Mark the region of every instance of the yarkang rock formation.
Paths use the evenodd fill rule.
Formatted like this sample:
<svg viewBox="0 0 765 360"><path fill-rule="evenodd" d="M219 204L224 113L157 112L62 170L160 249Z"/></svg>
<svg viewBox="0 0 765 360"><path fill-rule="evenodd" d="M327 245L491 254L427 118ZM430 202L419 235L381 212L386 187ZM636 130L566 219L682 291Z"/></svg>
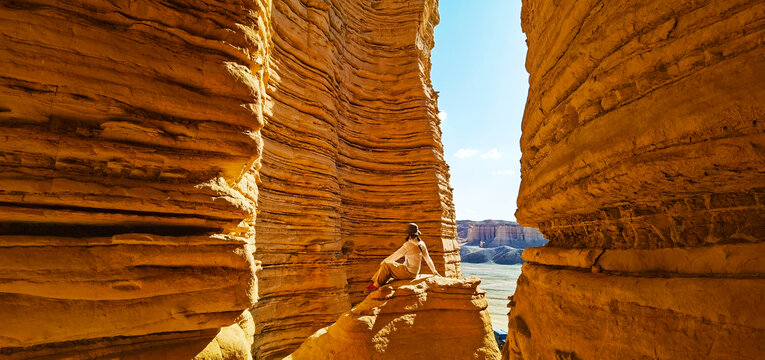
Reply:
<svg viewBox="0 0 765 360"><path fill-rule="evenodd" d="M440 137L436 92L431 88L429 55L438 14L435 0L226 0L0 1L0 345L1 358L245 358L272 359L290 355L314 332L304 348L332 349L320 336L335 333L384 302L424 301L400 314L376 313L375 325L403 318L388 339L360 330L377 345L423 331L409 326L465 306L455 315L466 327L442 328L430 341L442 341L461 329L472 329L458 350L492 359L480 293L471 280L443 279L365 298L360 290L381 259L401 244L405 222L418 221L438 270L450 277L460 276L454 212ZM621 2L524 0L522 22L528 38L529 96L523 122L522 182L517 217L522 225L538 227L550 243L524 252L524 270L510 304L509 333L503 357L516 359L755 358L765 351L763 227L765 56L762 0Z"/></svg>
<svg viewBox="0 0 765 360"><path fill-rule="evenodd" d="M254 219L257 206L256 175L249 170L258 168L261 154L265 80L266 36L262 21L267 9L265 3L246 2L252 11L240 11L245 2L214 3L216 11L209 11L211 3L190 2L179 8L157 2L57 1L1 2L0 7L0 153L0 268L3 280L0 285L0 349L11 358L82 355L111 356L122 353L169 354L190 358L212 340L220 327L231 325L255 301Z"/></svg>
<svg viewBox="0 0 765 360"><path fill-rule="evenodd" d="M253 348L256 356L265 359L285 357L317 330L330 324L366 296L361 292L382 259L404 243L404 224L416 220L440 273L450 277L460 275L453 204L437 119L436 95L430 84L430 50L433 45L433 29L439 20L435 1L380 1L368 3L349 0L338 2L275 1L271 10L273 47L269 61L268 107L263 131L264 145L256 226L258 250L255 256L264 263L259 276L259 302L252 311L258 327Z"/></svg>
<svg viewBox="0 0 765 360"><path fill-rule="evenodd" d="M439 359L443 358L464 359L501 359L491 326L485 292L477 288L480 282L475 276L460 280L434 277L426 277L410 281L394 281L373 293L349 311L341 315L337 322L316 332L285 360L333 359L338 360L383 359Z"/></svg>
<svg viewBox="0 0 765 360"><path fill-rule="evenodd" d="M503 353L505 359L640 359L755 359L765 353L764 275L765 235L765 133L765 53L764 2L747 0L682 2L645 0L626 2L575 1L565 2L523 0L522 25L528 39L527 68L530 74L530 88L522 126L522 180L516 216L521 225L538 227L550 242L544 247L527 249L523 255L526 262L510 305L508 341Z"/></svg>
<svg viewBox="0 0 765 360"><path fill-rule="evenodd" d="M401 244L404 224L417 220L439 271L451 277L460 275L453 207L441 142L436 97L429 80L433 28L439 20L435 1L281 1L259 0L219 1L69 1L33 0L0 2L0 275L0 356L10 358L49 357L192 358L227 357L250 345L256 358L269 359L288 355L311 333L330 324L362 299L361 289L380 259Z"/></svg>

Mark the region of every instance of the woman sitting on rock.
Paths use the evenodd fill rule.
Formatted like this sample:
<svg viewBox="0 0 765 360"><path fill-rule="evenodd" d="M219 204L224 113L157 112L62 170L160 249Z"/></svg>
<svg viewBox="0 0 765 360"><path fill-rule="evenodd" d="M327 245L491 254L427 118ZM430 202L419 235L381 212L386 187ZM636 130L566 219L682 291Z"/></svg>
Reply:
<svg viewBox="0 0 765 360"><path fill-rule="evenodd" d="M415 223L409 223L407 230L408 235L404 244L392 254L382 261L379 269L372 278L372 283L365 288L366 291L374 291L384 284L390 279L414 279L419 273L421 265L421 261L423 258L433 274L441 276L436 269L428 253L426 245L420 238L421 233ZM403 256L406 259L403 264L395 262Z"/></svg>

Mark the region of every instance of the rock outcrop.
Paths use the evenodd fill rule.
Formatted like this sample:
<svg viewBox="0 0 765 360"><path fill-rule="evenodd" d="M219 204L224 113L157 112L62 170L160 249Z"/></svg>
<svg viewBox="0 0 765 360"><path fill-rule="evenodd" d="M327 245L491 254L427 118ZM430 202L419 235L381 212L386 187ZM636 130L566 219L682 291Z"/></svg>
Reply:
<svg viewBox="0 0 765 360"><path fill-rule="evenodd" d="M504 356L511 359L642 359L736 359L761 357L765 349L765 316L761 305L765 297L765 271L762 267L765 225L765 121L765 30L762 26L765 2L747 0L684 2L646 0L627 2L557 2L524 0L521 20L528 39L527 68L530 74L529 96L523 120L522 151L522 180L516 216L522 225L538 227L550 241L546 247L525 250L526 263L510 305L509 333Z"/></svg>
<svg viewBox="0 0 765 360"><path fill-rule="evenodd" d="M513 221L493 220L474 221L464 220L458 221L458 237L467 244L476 245L484 241L484 247L508 246L520 249L528 247L544 245L547 241L541 233L537 229L522 226Z"/></svg>
<svg viewBox="0 0 765 360"><path fill-rule="evenodd" d="M460 242L464 242L464 240L467 236L468 230L470 226L470 224L474 222L473 221L467 220L458 220L457 223L457 235L458 239Z"/></svg>
<svg viewBox="0 0 765 360"><path fill-rule="evenodd" d="M452 276L460 275L452 201L440 140L435 93L429 79L432 32L438 18L435 1L236 1L71 1L33 0L0 3L0 288L0 355L21 358L33 356L99 356L152 358L229 357L254 341L255 356L264 359L286 355L317 329L327 325L362 298L361 289L381 258L403 242L399 235L408 221L418 221L440 272ZM258 241L257 259L264 261L259 304L252 308L257 335L237 323L256 299L254 244Z"/></svg>
<svg viewBox="0 0 765 360"><path fill-rule="evenodd" d="M254 338L255 326L253 318L249 311L244 311L242 315L236 319L236 323L221 329L213 340L200 352L195 356L193 360L249 360L253 359L251 350Z"/></svg>
<svg viewBox="0 0 765 360"><path fill-rule="evenodd" d="M328 359L343 360L374 359L499 359L500 355L491 325L485 293L477 288L480 280L474 276L459 280L434 277L427 277L414 280L399 280L382 287L346 313L335 323L318 331L306 340L295 352L285 359L294 360Z"/></svg>
<svg viewBox="0 0 765 360"><path fill-rule="evenodd" d="M260 301L253 311L258 326L253 350L259 359L281 358L291 352L318 329L327 326L365 297L362 291L381 260L403 243L406 222L417 222L439 271L448 276L460 275L453 209L437 119L436 95L430 84L429 75L433 28L439 20L435 1L389 1L361 2L354 0L308 2L294 1L274 2L271 13L273 26L266 124L262 132L264 143L257 224L258 259L263 261L263 270L259 273Z"/></svg>
<svg viewBox="0 0 765 360"><path fill-rule="evenodd" d="M723 242L757 242L765 238L763 207L764 187L762 149L765 141L763 69L762 14L764 5L757 1L733 0L720 3L643 0L626 4L588 1L556 5L546 1L526 0L523 9L523 25L529 44L527 63L531 83L521 136L523 181L519 192L517 218L529 226L538 226L554 247L648 248L710 245Z"/></svg>

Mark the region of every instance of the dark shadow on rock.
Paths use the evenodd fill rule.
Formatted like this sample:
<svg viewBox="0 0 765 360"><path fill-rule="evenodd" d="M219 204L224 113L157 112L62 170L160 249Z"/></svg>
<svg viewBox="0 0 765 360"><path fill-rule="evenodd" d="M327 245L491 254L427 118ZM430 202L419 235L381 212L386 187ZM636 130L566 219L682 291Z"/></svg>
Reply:
<svg viewBox="0 0 765 360"><path fill-rule="evenodd" d="M165 333L131 337L122 337L100 338L66 342L53 343L21 348L0 348L0 358L5 360L18 359L69 359L76 358L99 359L158 360L172 359L185 360L192 359L206 347L218 334L219 328L193 331Z"/></svg>

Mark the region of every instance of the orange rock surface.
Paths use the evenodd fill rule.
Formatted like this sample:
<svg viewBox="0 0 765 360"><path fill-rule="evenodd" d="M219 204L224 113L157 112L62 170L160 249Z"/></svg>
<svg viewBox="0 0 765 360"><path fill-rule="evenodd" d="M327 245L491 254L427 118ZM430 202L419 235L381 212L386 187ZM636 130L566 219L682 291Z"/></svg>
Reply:
<svg viewBox="0 0 765 360"><path fill-rule="evenodd" d="M417 222L439 271L448 276L459 275L455 220L437 118L436 95L431 86L429 76L433 28L439 20L435 1L386 0L369 3L352 0L308 2L298 0L274 2L271 10L273 47L270 51L266 119L262 134L264 141L257 223L257 258L263 261L263 270L259 273L260 299L253 311L257 325L254 355L266 359L285 357L317 330L328 325L365 297L362 291L382 259L404 243L406 222Z"/></svg>
<svg viewBox="0 0 765 360"><path fill-rule="evenodd" d="M182 1L173 3L150 1L33 1L0 3L0 207L0 346L2 354L15 358L49 355L64 357L76 354L86 357L124 355L193 357L214 338L219 328L230 324L255 301L254 220L257 196L255 174L260 156L264 84L262 65L264 44L262 20L268 9L259 1Z"/></svg>
<svg viewBox="0 0 765 360"><path fill-rule="evenodd" d="M735 0L716 3L643 0L627 4L580 1L556 5L546 1L526 0L521 13L529 47L526 63L531 85L523 121L522 170L527 181L521 183L517 216L522 223L538 226L554 246L571 247L640 248L711 245L720 242L756 242L765 238L762 198L765 190L762 153L765 142L762 104L765 97L761 22L765 5L757 1Z"/></svg>
<svg viewBox="0 0 765 360"><path fill-rule="evenodd" d="M247 0L223 1L32 0L0 3L0 319L0 356L23 358L35 356L149 358L247 358L249 345L258 359L285 356L314 331L329 324L363 298L362 289L382 257L400 245L406 222L417 221L440 272L452 277L460 274L453 206L438 124L436 98L429 79L433 27L439 21L435 0L337 1L293 1ZM258 306L256 275L260 259L264 265ZM242 322L252 309L254 329Z"/></svg>
<svg viewBox="0 0 765 360"><path fill-rule="evenodd" d="M480 281L476 276L460 280L435 277L427 277L414 280L397 280L370 294L366 299L341 316L337 322L328 327L319 330L305 341L297 350L284 360L332 359L337 360L392 359L499 359L500 355L490 322L485 293L477 288Z"/></svg>
<svg viewBox="0 0 765 360"><path fill-rule="evenodd" d="M550 241L546 247L527 249L523 255L527 262L510 303L509 334L503 357L511 359L654 359L728 359L759 358L765 351L765 315L761 305L765 299L765 269L762 265L765 235L765 151L765 86L765 30L762 26L765 5L762 1L680 2L649 0L626 2L555 2L524 0L521 20L528 39L527 68L530 74L529 96L523 120L521 185L516 216L522 225L538 227Z"/></svg>

